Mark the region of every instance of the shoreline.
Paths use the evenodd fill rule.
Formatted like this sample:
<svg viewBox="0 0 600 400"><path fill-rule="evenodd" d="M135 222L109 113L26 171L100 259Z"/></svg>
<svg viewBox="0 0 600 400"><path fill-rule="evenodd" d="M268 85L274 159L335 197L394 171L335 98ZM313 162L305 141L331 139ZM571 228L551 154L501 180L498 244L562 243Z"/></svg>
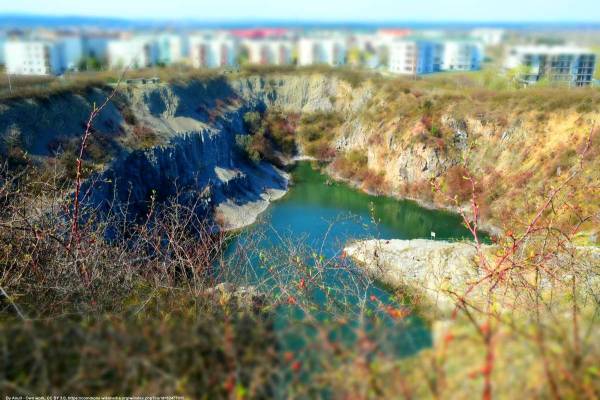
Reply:
<svg viewBox="0 0 600 400"><path fill-rule="evenodd" d="M341 176L335 171L330 168L330 163L327 166L323 168L324 173L335 181L344 183L355 189L372 196L383 196L392 198L398 200L412 201L421 207L429 210L438 211L444 211L459 215L465 208L449 205L439 205L433 202L410 196L401 195L397 193L381 193L373 192L362 187L362 182L354 179L345 178ZM479 220L479 230L489 235L501 235L503 231L497 226L485 221Z"/></svg>
<svg viewBox="0 0 600 400"><path fill-rule="evenodd" d="M220 203L215 209L215 217L221 214L224 221L220 228L225 232L229 232L239 230L253 225L258 219L258 217L268 209L272 202L279 200L289 192L291 180L291 175L287 172L275 167L275 170L284 181L285 185L281 188L270 188L260 192L260 200L245 203L241 205L236 203L236 199L229 198L224 202Z"/></svg>
<svg viewBox="0 0 600 400"><path fill-rule="evenodd" d="M242 205L236 205L234 199L230 199L220 204L217 208L220 212L224 213L227 224L222 228L225 232L229 232L245 228L252 225L257 221L259 216L266 211L271 204L285 196L289 191L293 181L290 171L283 170L275 167L281 178L285 179L285 187L281 189L268 189L260 194L263 199ZM377 197L382 196L404 201L411 201L423 208L435 211L443 211L455 214L459 216L460 207L448 205L440 205L416 197L400 195L396 193L379 193L367 190L362 187L362 182L354 179L343 178L330 168L330 164L326 164L319 172L339 183L345 184L352 188L368 195ZM305 155L298 155L291 158L286 159L283 164L287 167L294 168L298 162L316 162L323 163L323 161L311 156ZM501 228L481 220L479 230L489 235L498 235L502 233Z"/></svg>

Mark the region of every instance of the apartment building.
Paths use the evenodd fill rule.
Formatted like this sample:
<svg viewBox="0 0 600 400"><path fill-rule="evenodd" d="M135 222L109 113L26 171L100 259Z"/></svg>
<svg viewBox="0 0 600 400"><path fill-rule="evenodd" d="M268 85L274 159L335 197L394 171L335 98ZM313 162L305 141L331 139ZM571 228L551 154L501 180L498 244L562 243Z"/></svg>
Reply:
<svg viewBox="0 0 600 400"><path fill-rule="evenodd" d="M58 74L62 73L64 69L61 62L60 46L55 42L47 40L35 39L27 40L8 40L4 46L6 62L6 71L8 74L21 75L43 75Z"/></svg>
<svg viewBox="0 0 600 400"><path fill-rule="evenodd" d="M292 64L295 45L293 41L289 39L266 38L264 39L251 39L242 41L242 46L247 50L249 63L261 65L288 65Z"/></svg>
<svg viewBox="0 0 600 400"><path fill-rule="evenodd" d="M443 52L443 46L440 42L420 39L403 39L392 42L389 46L389 55L388 68L390 72L397 74L408 74L417 75L438 72L441 70L441 63Z"/></svg>
<svg viewBox="0 0 600 400"><path fill-rule="evenodd" d="M188 40L189 44L189 53L191 61L193 67L198 68L216 68L220 67L233 66L237 64L238 49L239 45L237 39L227 34L202 34L190 36Z"/></svg>
<svg viewBox="0 0 600 400"><path fill-rule="evenodd" d="M534 84L546 80L552 83L578 87L587 86L592 83L596 62L596 55L589 49L571 46L558 46L537 45L533 46L517 46L510 48L505 63L506 69L523 68L520 78L524 84Z"/></svg>
<svg viewBox="0 0 600 400"><path fill-rule="evenodd" d="M300 39L298 43L298 64L302 66L320 64L325 64L333 66L338 66L346 64L347 47L346 38L341 37L305 37Z"/></svg>
<svg viewBox="0 0 600 400"><path fill-rule="evenodd" d="M107 47L109 67L114 69L127 67L132 68L143 68L155 65L158 60L158 47L155 39L150 36L134 36L132 37L109 41Z"/></svg>
<svg viewBox="0 0 600 400"><path fill-rule="evenodd" d="M440 70L445 71L471 71L480 69L483 58L483 47L481 43L473 40L463 39L458 39L456 40L444 40L442 43L442 49Z"/></svg>
<svg viewBox="0 0 600 400"><path fill-rule="evenodd" d="M185 46L183 38L181 35L170 33L167 33L156 36L157 54L157 62L163 65L168 65L180 62L184 59L185 53Z"/></svg>

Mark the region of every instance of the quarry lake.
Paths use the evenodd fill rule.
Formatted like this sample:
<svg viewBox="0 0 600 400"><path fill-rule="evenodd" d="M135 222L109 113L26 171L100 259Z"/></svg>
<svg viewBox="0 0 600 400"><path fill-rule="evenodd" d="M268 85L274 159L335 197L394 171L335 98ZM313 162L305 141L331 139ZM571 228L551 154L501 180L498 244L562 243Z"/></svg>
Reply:
<svg viewBox="0 0 600 400"><path fill-rule="evenodd" d="M430 238L431 232L435 232L437 240L451 240L470 239L471 235L463 225L460 216L443 211L427 209L412 201L395 199L383 196L373 196L352 188L343 183L331 182L328 177L313 168L310 162L303 161L298 163L292 171L292 184L288 193L281 199L271 204L269 208L259 219L259 223L249 229L247 233L252 234L257 229L266 231L262 246L278 245L281 240L292 239L322 252L325 256L330 257L340 253L349 240L372 238L389 239L403 239Z"/></svg>
<svg viewBox="0 0 600 400"><path fill-rule="evenodd" d="M246 281L283 299L277 324L289 336L283 348L300 348L311 330L297 324L299 315L305 315L292 292L281 293L281 288L301 287L304 293L297 298L306 298L308 282L312 283L310 296L314 303L323 305L323 309L317 312L318 319L327 320L333 315L337 317L342 313L348 313L348 324L365 324L364 313L376 313L407 301L393 294L383 286L364 277L361 270L343 255L343 249L348 242L367 238L398 239L430 238L431 232L435 232L437 240L452 240L469 239L470 235L458 216L447 212L423 208L414 202L381 196L371 196L342 183L330 182L328 177L313 168L310 162L298 162L291 172L293 182L288 193L281 199L271 204L255 224L241 231L230 245L228 253L243 270L243 275L236 271L235 277L244 276ZM431 345L431 332L425 321L414 313L401 321L401 329L389 329L400 325L391 317L384 326L375 327L367 323L369 333L380 337L379 343L386 343L387 351L406 356ZM336 335L343 335L353 329L336 329ZM248 248L257 249L251 254L245 252ZM286 299L292 299L290 304L286 304Z"/></svg>

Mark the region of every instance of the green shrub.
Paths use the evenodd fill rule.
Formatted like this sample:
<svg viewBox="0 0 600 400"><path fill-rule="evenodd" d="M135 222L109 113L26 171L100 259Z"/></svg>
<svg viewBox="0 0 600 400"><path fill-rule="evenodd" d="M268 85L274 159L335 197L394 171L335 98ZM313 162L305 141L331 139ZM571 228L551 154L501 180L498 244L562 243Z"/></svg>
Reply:
<svg viewBox="0 0 600 400"><path fill-rule="evenodd" d="M243 154L250 160L255 163L260 162L262 158L260 152L256 148L254 144L254 137L250 135L239 134L235 137L237 149Z"/></svg>
<svg viewBox="0 0 600 400"><path fill-rule="evenodd" d="M298 116L294 114L290 114L284 113L278 110L274 110L266 113L262 122L262 126L267 137L273 142L274 146L287 156L292 156L296 151L296 141L295 137L298 120Z"/></svg>
<svg viewBox="0 0 600 400"><path fill-rule="evenodd" d="M302 115L298 124L297 133L298 140L302 145L307 154L319 158L326 154L332 156L331 146L337 131L343 122L343 118L339 113L333 112L315 112Z"/></svg>
<svg viewBox="0 0 600 400"><path fill-rule="evenodd" d="M261 126L261 122L262 118L260 113L255 111L251 112L246 112L243 117L243 119L246 129L252 134L256 134Z"/></svg>

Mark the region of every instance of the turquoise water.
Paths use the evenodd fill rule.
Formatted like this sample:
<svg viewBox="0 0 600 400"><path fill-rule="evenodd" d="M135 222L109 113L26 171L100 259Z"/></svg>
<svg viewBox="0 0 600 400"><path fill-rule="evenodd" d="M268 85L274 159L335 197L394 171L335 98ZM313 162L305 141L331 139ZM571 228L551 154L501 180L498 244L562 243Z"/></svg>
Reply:
<svg viewBox="0 0 600 400"><path fill-rule="evenodd" d="M348 343L353 341L353 331L360 326L369 331L382 347L399 355L409 354L431 345L430 329L422 319L413 314L399 322L380 311L387 306L402 307L405 300L398 298L377 284L366 279L358 268L342 254L344 245L353 240L371 238L400 239L429 238L434 231L438 240L470 239L470 235L459 216L446 212L426 209L413 202L378 196L371 196L340 183L328 183L328 178L312 168L310 162L299 162L292 172L293 185L283 198L273 203L254 225L243 231L230 245L230 255L244 266L246 279L280 296L308 299L305 304L312 304L316 320L326 322L333 316L347 315L350 324L331 333ZM306 311L300 311L301 306L283 304L280 308L277 326L287 334L284 347L299 349L306 345L312 329L299 328L295 323L306 316ZM308 290L297 290L300 282L317 282ZM257 249L251 254L233 250L249 247ZM377 313L382 314L384 318L368 319Z"/></svg>
<svg viewBox="0 0 600 400"><path fill-rule="evenodd" d="M340 252L344 244L351 240L363 238L400 239L430 238L431 232L435 232L437 240L447 240L468 239L472 237L463 225L460 216L442 211L425 209L414 202L379 196L371 196L341 183L326 184L328 178L312 168L310 162L300 162L292 172L294 184L284 198L273 203L261 218L262 229L268 225L270 233L263 245L276 245L282 237L302 238L307 245L323 250L326 256L332 256Z"/></svg>

